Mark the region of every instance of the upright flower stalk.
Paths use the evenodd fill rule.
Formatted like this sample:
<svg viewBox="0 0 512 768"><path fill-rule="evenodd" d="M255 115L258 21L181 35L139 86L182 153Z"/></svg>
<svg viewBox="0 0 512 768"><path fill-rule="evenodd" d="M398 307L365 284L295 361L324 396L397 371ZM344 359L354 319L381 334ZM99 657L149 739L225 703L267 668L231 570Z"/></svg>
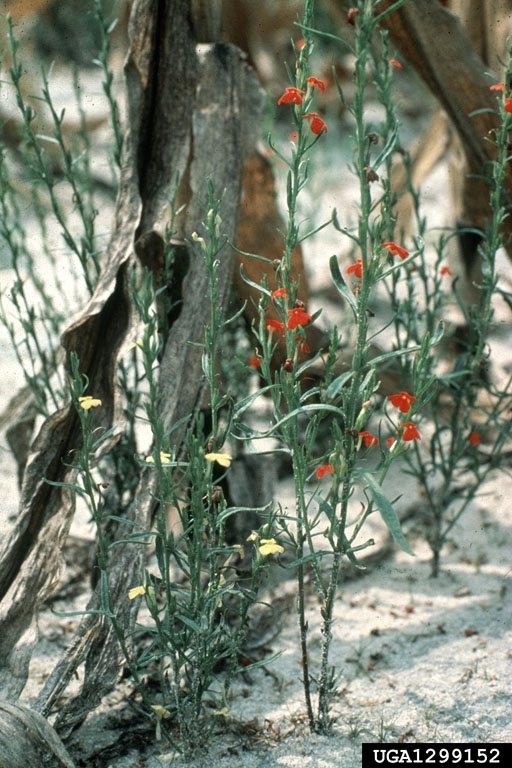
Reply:
<svg viewBox="0 0 512 768"><path fill-rule="evenodd" d="M288 214L283 256L277 269L276 277L286 298L283 308L288 318L285 328L286 348L290 366L285 365L273 390L274 404L279 425L283 399L286 404L286 411L294 417L282 421L280 430L282 439L292 458L296 507L295 511L297 531L294 537L297 563L298 613L302 671L306 708L311 729L316 729L316 720L313 707L307 635L308 631L306 619L304 545L310 535L307 518L309 505L306 496L306 482L308 471L308 459L305 448L299 439L300 432L299 417L301 407L304 403L296 371L298 340L297 328L307 325L312 319L301 306L295 306L297 287L290 279L292 253L299 243L300 235L297 220L297 204L300 193L307 183L309 167L308 155L313 146L327 133L328 129L322 118L312 108L316 90L323 90L325 86L321 80L309 73L309 62L314 46L311 30L314 23L314 0L305 0L303 23L303 39L296 51L296 63L293 86L286 88L277 104L293 104L292 118L296 134L289 159L275 150L288 166L287 185L287 208Z"/></svg>
<svg viewBox="0 0 512 768"><path fill-rule="evenodd" d="M357 248L357 261L346 271L360 281L349 302L354 316L356 336L349 373L343 375L344 387L331 386L331 392L338 396L345 427L338 435L337 449L344 465L335 475L328 501L337 513L336 523L332 530L332 562L329 578L322 592L322 650L320 666L317 730L328 731L330 727L330 707L334 691L335 673L329 662L333 609L342 559L347 556L354 562L354 542L376 503L395 537L402 547L410 552L400 530L394 511L380 489L391 463L400 451L385 454L377 482L369 475L362 474L370 484L371 497L348 538L347 531L350 501L359 475L359 451L361 444L368 449L376 448L380 439L364 428L371 414L372 397L378 386L375 369L368 361L369 321L372 314L368 311L370 295L377 281L383 278L384 271L379 252L383 248L402 259L409 255L405 249L393 242L380 243L381 236L389 226L390 205L385 205L386 191L375 202L372 187L379 180L379 165L386 163L389 170L390 157L396 140L397 127L387 93L380 94L388 120L379 136L371 129L365 117L367 70L370 62L375 64L377 82L382 62L373 61L373 39L379 18L375 16L375 3L364 0L352 15L352 22L355 27L355 91L350 111L354 120L360 209L356 234L351 236ZM331 260L334 281L346 297L347 292L335 266L335 260ZM380 142L385 145L375 158L375 147ZM399 444L413 434L404 430ZM379 203L382 211L381 218L375 214ZM382 34L382 42L386 51L386 39Z"/></svg>
<svg viewBox="0 0 512 768"><path fill-rule="evenodd" d="M371 398L376 387L375 372L368 364L367 353L368 343L369 297L374 285L386 273L382 250L401 260L408 258L408 251L381 234L389 235L389 224L378 219L370 185L378 178L376 168L387 160L393 145L393 136L384 135L384 147L373 160L377 140L366 123L364 115L366 72L371 53L371 41L377 22L373 13L373 3L365 2L356 20L356 95L351 109L355 124L361 208L357 232L351 236L358 249L358 259L349 271L359 282L353 295L335 269L335 281L352 307L357 335L350 372L332 381L338 338L335 331L326 359L326 388L317 387L305 392L299 375L308 367L299 365L297 353L313 317L297 299L297 286L291 281L291 257L296 246L314 232L303 235L297 222L298 199L308 180L310 151L318 142L327 140L328 126L315 109L316 92L324 90L324 83L310 72L313 48L313 1L306 0L302 29L304 37L298 49L294 79L278 99L278 105L291 111L295 135L289 158L273 147L287 166L287 203L288 217L282 257L276 269L278 288L270 294L262 288L260 340L263 350L260 371L271 383L275 423L271 433L278 435L291 457L295 490L295 532L291 531L284 518L278 519L295 547L296 558L298 615L303 681L307 716L312 730L326 732L330 729L330 712L336 676L329 659L333 610L341 563L346 556L357 566L354 551L367 545L355 545L355 538L373 508L372 500L359 517L350 538L347 533L350 503L357 478L361 447L372 451L380 440L365 427L371 414ZM306 574L311 571L321 602L321 653L319 674L314 676L311 670L306 613ZM371 487L379 497L381 511L399 539L399 524L390 505L379 490L392 458L400 453L401 448L386 457L378 481L371 480ZM312 449L321 423L332 422L331 447L322 464L315 460ZM286 338L286 360L272 381L269 362L277 335ZM322 567L324 552L318 542L321 515L327 515L328 526L323 535L330 544L328 573ZM394 441L403 447L405 441L420 438L411 425L405 425ZM330 477L330 489L310 492L307 485L313 473L319 482ZM270 298L282 320L265 320L265 308ZM319 703L315 706L312 684L315 677ZM342 430L333 415L345 424ZM389 271L400 268L396 263ZM407 547L402 535L400 543ZM300 426L305 417L307 426Z"/></svg>
<svg viewBox="0 0 512 768"><path fill-rule="evenodd" d="M260 550L255 550L250 573L245 575L243 588L238 586L234 565L244 554L242 541L228 547L225 541L226 518L242 510L228 507L221 484L232 463L232 457L225 444L232 427L232 397L223 393L217 360L221 332L232 320L224 319L218 275L222 250L228 245L222 232L221 201L214 196L213 180L207 180L203 220L200 231L192 233L188 245L192 258L202 261L208 278L208 317L201 346L206 406L199 416L184 414L188 428L179 452L173 441L174 425L166 429L160 414L160 388L157 376L161 343L155 302L159 293L153 286L153 276L146 272L134 296L144 330L136 348L141 352L148 393L145 415L151 427L153 442L151 453L143 459L145 466L157 474L158 492L154 537L158 574L146 572L130 594L134 598L143 597L154 624L154 636L150 654L142 653L140 665L157 666L165 712L177 714L182 751L189 755L202 744L212 725L204 710L204 694L211 691L217 666L222 663L224 674L222 701L225 705L232 678L239 670L238 653L247 631L247 617L250 606L255 602L261 573L267 557L283 549L270 534L261 540ZM152 707L152 716L163 730L165 724ZM171 508L174 516L170 521L168 514Z"/></svg>

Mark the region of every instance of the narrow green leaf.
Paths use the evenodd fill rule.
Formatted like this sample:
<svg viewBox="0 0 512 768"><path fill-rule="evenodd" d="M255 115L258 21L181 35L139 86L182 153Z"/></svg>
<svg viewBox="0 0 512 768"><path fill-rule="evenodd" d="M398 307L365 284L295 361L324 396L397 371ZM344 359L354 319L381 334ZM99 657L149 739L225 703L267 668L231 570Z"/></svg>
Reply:
<svg viewBox="0 0 512 768"><path fill-rule="evenodd" d="M354 295L347 285L340 271L337 258L334 254L329 261L332 278L336 288L347 301L353 312L355 317L357 317L357 304Z"/></svg>
<svg viewBox="0 0 512 768"><path fill-rule="evenodd" d="M328 399L333 399L337 396L340 391L348 382L354 374L354 372L350 370L345 372L332 381L327 388L326 392Z"/></svg>
<svg viewBox="0 0 512 768"><path fill-rule="evenodd" d="M372 164L372 168L378 169L389 155L391 153L396 150L396 142L398 134L398 126L396 125L393 129L384 147Z"/></svg>
<svg viewBox="0 0 512 768"><path fill-rule="evenodd" d="M201 632L201 627L194 621L190 618L182 614L180 614L175 617L178 619L188 627L194 632L198 634Z"/></svg>
<svg viewBox="0 0 512 768"><path fill-rule="evenodd" d="M225 509L219 514L217 520L219 524L225 523L228 518L235 514L242 513L254 513L261 514L263 520L263 515L268 515L270 504L264 505L266 506L256 507L232 506ZM226 547L224 547L218 551L226 552ZM232 551L236 551L234 547Z"/></svg>
<svg viewBox="0 0 512 768"><path fill-rule="evenodd" d="M365 471L362 475L367 483L374 501L380 512L382 517L395 541L404 551L413 556L414 554L409 545L402 531L399 519L392 505L373 476Z"/></svg>
<svg viewBox="0 0 512 768"><path fill-rule="evenodd" d="M108 577L106 571L101 570L100 575L100 593L101 607L105 615L110 618L114 618L110 608L111 604L110 590L108 581Z"/></svg>
<svg viewBox="0 0 512 768"><path fill-rule="evenodd" d="M339 416L341 415L341 410L334 406L324 403L314 404L302 405L287 414L269 429L265 434L267 436L274 434L286 422L297 417L297 416L302 415L306 412L324 412L328 411Z"/></svg>
<svg viewBox="0 0 512 768"><path fill-rule="evenodd" d="M155 540L155 554L157 561L158 567L161 574L166 572L165 558L164 549L164 543L161 536L157 536Z"/></svg>
<svg viewBox="0 0 512 768"><path fill-rule="evenodd" d="M268 289L264 288L264 286L253 281L246 275L242 265L240 265L240 275L242 279L246 284L260 292L260 293L270 297L271 293ZM252 254L243 254L247 255L254 256Z"/></svg>
<svg viewBox="0 0 512 768"><path fill-rule="evenodd" d="M355 568L359 570L366 570L366 566L359 562L354 554L354 550L351 546L345 534L343 532L342 536L345 547L344 554Z"/></svg>
<svg viewBox="0 0 512 768"><path fill-rule="evenodd" d="M241 673L245 674L249 671L256 669L260 667L266 667L275 661L282 655L283 651L279 651L269 657L267 656L260 660L244 666L236 670L235 674L239 674Z"/></svg>
<svg viewBox="0 0 512 768"><path fill-rule="evenodd" d="M445 328L443 320L441 320L438 324L437 328L432 337L431 341L431 345L434 346L440 342L443 337Z"/></svg>
<svg viewBox="0 0 512 768"><path fill-rule="evenodd" d="M274 385L270 384L272 385L267 385L259 389L255 392L247 396L236 403L233 408L233 412L232 416L233 420L237 420L247 409L253 405L253 403L265 393L271 390Z"/></svg>
<svg viewBox="0 0 512 768"><path fill-rule="evenodd" d="M399 357L408 356L408 355L421 350L421 348L418 344L401 349L391 350L391 351L381 354L371 358L370 363L373 367L377 366L385 362L393 360Z"/></svg>

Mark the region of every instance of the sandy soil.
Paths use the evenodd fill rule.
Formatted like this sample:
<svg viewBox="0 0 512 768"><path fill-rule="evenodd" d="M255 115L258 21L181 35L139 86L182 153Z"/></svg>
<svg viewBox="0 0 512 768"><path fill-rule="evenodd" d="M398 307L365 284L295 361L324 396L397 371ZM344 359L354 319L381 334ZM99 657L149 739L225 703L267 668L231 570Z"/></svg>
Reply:
<svg viewBox="0 0 512 768"><path fill-rule="evenodd" d="M310 735L305 720L292 581L283 581L283 569L276 568L267 600L277 608L262 630L270 635L264 646L269 655L280 651L280 659L242 677L232 689L229 717L223 718L205 756L184 763L200 767L214 761L221 768L284 766L296 768L339 766L355 768L361 765L361 742L511 742L512 736L510 683L511 673L511 569L512 533L508 504L512 488L511 480L499 472L487 482L482 495L455 530L443 558L443 570L438 579L430 579L429 550L409 531L415 559L397 550L357 578L349 571L338 590L333 631L332 659L340 671L339 690L333 709L335 720L331 737ZM132 689L124 683L67 743L77 765L154 768L182 763L165 744L154 741L154 735L126 703ZM34 656L30 680L22 700L29 704L70 638L76 618L60 617L45 609L40 618L41 641ZM311 640L311 662L319 661L318 604L311 589L308 612ZM74 597L65 592L52 608L65 611L84 599L80 590ZM277 496L284 505L293 503L289 480L279 486ZM373 531L381 548L386 536L378 527Z"/></svg>

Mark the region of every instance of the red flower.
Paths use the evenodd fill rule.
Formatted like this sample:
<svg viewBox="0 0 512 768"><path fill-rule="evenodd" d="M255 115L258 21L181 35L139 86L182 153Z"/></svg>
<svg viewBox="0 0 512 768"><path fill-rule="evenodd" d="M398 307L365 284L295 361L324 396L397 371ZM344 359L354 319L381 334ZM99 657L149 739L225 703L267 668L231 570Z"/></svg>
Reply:
<svg viewBox="0 0 512 768"><path fill-rule="evenodd" d="M311 85L312 88L318 87L322 92L325 92L326 87L324 81L316 77L312 76L311 76L306 79L307 83Z"/></svg>
<svg viewBox="0 0 512 768"><path fill-rule="evenodd" d="M249 367L256 369L260 368L260 357L256 354L254 354L249 357L248 362Z"/></svg>
<svg viewBox="0 0 512 768"><path fill-rule="evenodd" d="M382 243L382 247L387 249L393 256L397 256L402 259L406 259L409 255L409 252L404 248L392 241Z"/></svg>
<svg viewBox="0 0 512 768"><path fill-rule="evenodd" d="M489 87L489 90L493 91L502 92L506 89L504 83L500 82L494 84Z"/></svg>
<svg viewBox="0 0 512 768"><path fill-rule="evenodd" d="M272 332L273 330L278 331L281 336L283 336L285 328L283 322L272 319L267 319L266 323L266 327L268 331Z"/></svg>
<svg viewBox="0 0 512 768"><path fill-rule="evenodd" d="M416 399L415 397L404 391L393 395L389 395L387 398L392 404L393 406L397 408L403 413L407 413L411 410L411 405Z"/></svg>
<svg viewBox="0 0 512 768"><path fill-rule="evenodd" d="M358 259L355 263L346 268L346 274L353 274L357 278L361 279L363 276L363 264L361 259Z"/></svg>
<svg viewBox="0 0 512 768"><path fill-rule="evenodd" d="M299 352L300 352L307 355L311 353L311 349L309 345L305 339L304 339L300 334L296 336L296 342L298 345Z"/></svg>
<svg viewBox="0 0 512 768"><path fill-rule="evenodd" d="M392 58L390 60L389 58L389 63L393 66L399 70L403 70L403 66L399 60Z"/></svg>
<svg viewBox="0 0 512 768"><path fill-rule="evenodd" d="M302 38L300 38L300 39L296 41L295 46L296 50L299 51L303 50L306 44L304 39Z"/></svg>
<svg viewBox="0 0 512 768"><path fill-rule="evenodd" d="M439 272L441 276L451 276L454 274L451 270L447 265L443 265L442 267L441 265Z"/></svg>
<svg viewBox="0 0 512 768"><path fill-rule="evenodd" d="M271 299L274 300L277 298L286 298L287 294L287 290L283 287L282 287L272 291L271 295Z"/></svg>
<svg viewBox="0 0 512 768"><path fill-rule="evenodd" d="M288 328L293 330L299 326L305 326L312 321L312 316L308 313L301 307L295 307L295 308L288 310L288 320L287 324Z"/></svg>
<svg viewBox="0 0 512 768"><path fill-rule="evenodd" d="M368 431L365 430L358 433L358 437L363 439L366 448L377 446L379 443L379 439Z"/></svg>
<svg viewBox="0 0 512 768"><path fill-rule="evenodd" d="M421 439L417 426L414 422L408 421L399 426L404 430L402 436L403 441L411 441L417 439Z"/></svg>
<svg viewBox="0 0 512 768"><path fill-rule="evenodd" d="M510 113L512 113L512 98L510 97L504 99L504 108L505 112Z"/></svg>
<svg viewBox="0 0 512 768"><path fill-rule="evenodd" d="M298 105L302 104L303 99L304 91L299 89L295 87L287 87L277 102L278 105L295 103L294 104Z"/></svg>
<svg viewBox="0 0 512 768"><path fill-rule="evenodd" d="M302 118L310 120L310 128L313 133L317 135L328 132L327 126L322 118L315 112L303 114Z"/></svg>
<svg viewBox="0 0 512 768"><path fill-rule="evenodd" d="M352 7L348 10L347 15L347 22L351 25L355 26L355 16L359 13L359 9L355 8L356 7Z"/></svg>
<svg viewBox="0 0 512 768"><path fill-rule="evenodd" d="M478 445L481 443L481 439L480 435L477 431L473 431L469 434L468 438L468 442L473 445Z"/></svg>
<svg viewBox="0 0 512 768"><path fill-rule="evenodd" d="M317 467L317 468L315 472L316 476L318 479L322 479L325 475L332 474L334 473L334 467L330 464L324 464Z"/></svg>

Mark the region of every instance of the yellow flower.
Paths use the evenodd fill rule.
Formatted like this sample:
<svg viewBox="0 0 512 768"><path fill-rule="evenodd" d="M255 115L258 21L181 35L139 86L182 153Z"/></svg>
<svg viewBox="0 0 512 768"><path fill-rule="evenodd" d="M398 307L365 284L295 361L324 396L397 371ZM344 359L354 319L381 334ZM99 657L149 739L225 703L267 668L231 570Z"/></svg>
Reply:
<svg viewBox="0 0 512 768"><path fill-rule="evenodd" d="M141 348L143 347L143 343L141 340L137 340L129 344L128 349L129 351L135 348Z"/></svg>
<svg viewBox="0 0 512 768"><path fill-rule="evenodd" d="M284 552L284 548L276 542L274 538L269 539L261 539L261 544L258 549L261 556L267 556L273 554L279 554Z"/></svg>
<svg viewBox="0 0 512 768"><path fill-rule="evenodd" d="M170 712L164 707L160 705L151 705L151 708L154 712L156 716L157 720L159 720L168 719L170 716Z"/></svg>
<svg viewBox="0 0 512 768"><path fill-rule="evenodd" d="M198 235L198 233L194 231L194 232L191 233L191 238L198 243L204 246L205 244L205 239Z"/></svg>
<svg viewBox="0 0 512 768"><path fill-rule="evenodd" d="M130 600L134 599L139 596L143 596L146 592L146 590L145 586L141 585L140 585L133 588L128 591L128 596Z"/></svg>
<svg viewBox="0 0 512 768"><path fill-rule="evenodd" d="M101 399L95 398L90 395L82 396L78 398L79 403L82 409L87 410L96 407L103 405Z"/></svg>
<svg viewBox="0 0 512 768"><path fill-rule="evenodd" d="M246 540L247 542L258 541L259 539L259 535L256 531L252 531L250 535L248 536Z"/></svg>
<svg viewBox="0 0 512 768"><path fill-rule="evenodd" d="M221 466L226 468L230 467L232 461L232 457L228 454L224 453L209 453L205 455L205 460L212 462L216 461Z"/></svg>
<svg viewBox="0 0 512 768"><path fill-rule="evenodd" d="M234 553L238 554L238 556L242 559L244 558L245 554L244 548L243 545L238 544L234 544L236 545L233 545Z"/></svg>
<svg viewBox="0 0 512 768"><path fill-rule="evenodd" d="M160 463L163 465L170 465L171 455L170 453L166 453L161 451L159 455L160 459ZM150 464L154 464L156 462L155 461L154 457L150 455L146 457L145 461Z"/></svg>

